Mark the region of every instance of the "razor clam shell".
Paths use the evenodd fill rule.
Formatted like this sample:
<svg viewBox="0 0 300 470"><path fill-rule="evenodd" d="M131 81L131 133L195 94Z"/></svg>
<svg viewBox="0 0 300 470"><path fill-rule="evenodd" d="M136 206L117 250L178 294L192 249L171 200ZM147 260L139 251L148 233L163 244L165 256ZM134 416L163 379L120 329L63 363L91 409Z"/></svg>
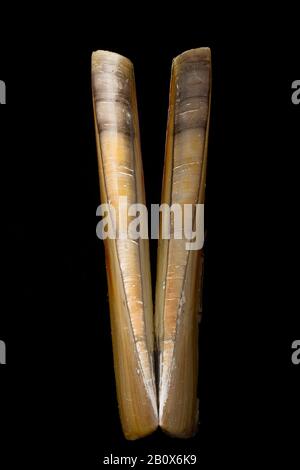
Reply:
<svg viewBox="0 0 300 470"><path fill-rule="evenodd" d="M156 389L154 371L154 351L153 314L148 240L141 239L135 240L129 239L104 239L107 274L116 385L120 416L124 434L127 439L137 439L154 431L158 424ZM128 59L117 54L105 51L97 51L92 54L92 87L101 196L101 203L110 202L116 209L116 229L118 234L118 202L120 196L127 196L128 205L135 203L145 203L144 184L142 166L133 65Z"/></svg>
<svg viewBox="0 0 300 470"><path fill-rule="evenodd" d="M159 426L167 433L175 437L188 438L196 433L198 421L198 405L197 392L198 370L198 327L203 269L203 250L186 251L186 238L174 239L174 228L171 223L171 240L159 239L155 312L155 327L158 352L159 386ZM187 51L173 60L171 78L164 172L162 195L162 203L173 204L189 204L204 203L204 199L211 88L211 56L209 48L200 48Z"/></svg>

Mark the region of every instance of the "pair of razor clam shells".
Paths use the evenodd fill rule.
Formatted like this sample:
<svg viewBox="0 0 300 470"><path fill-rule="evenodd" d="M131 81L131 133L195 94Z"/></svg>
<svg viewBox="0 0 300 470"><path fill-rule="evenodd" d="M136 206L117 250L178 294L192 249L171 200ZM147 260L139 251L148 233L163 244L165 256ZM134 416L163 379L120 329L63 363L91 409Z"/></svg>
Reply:
<svg viewBox="0 0 300 470"><path fill-rule="evenodd" d="M104 239L105 249L117 394L121 421L125 437L132 440L148 435L159 426L171 436L186 438L195 434L198 420L197 384L198 378L198 324L203 266L202 250L186 251L186 239L175 239L171 232L170 239L159 239L155 304L155 316L153 312L148 239ZM133 65L128 59L115 53L104 51L95 51L92 56L92 87L101 196L101 203L109 202L115 207L118 222L118 202L120 196L127 196L128 205L135 203L145 203L145 197L134 74ZM172 64L166 146L162 193L162 203L195 204L204 202L207 150L211 88L211 57L209 48L200 48L187 51L175 58ZM158 365L155 377L155 354Z"/></svg>

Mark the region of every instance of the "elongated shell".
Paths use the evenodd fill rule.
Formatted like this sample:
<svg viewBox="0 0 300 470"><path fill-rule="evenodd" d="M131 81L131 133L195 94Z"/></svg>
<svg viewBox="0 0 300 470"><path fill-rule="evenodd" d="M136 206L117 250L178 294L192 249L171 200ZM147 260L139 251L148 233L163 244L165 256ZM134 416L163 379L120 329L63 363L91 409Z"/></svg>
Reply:
<svg viewBox="0 0 300 470"><path fill-rule="evenodd" d="M127 439L136 439L154 431L158 425L156 391L153 360L153 318L148 240L138 239L129 239L105 239L105 249L113 346L115 375L120 416L124 434ZM117 235L119 230L119 196L127 197L128 207L134 203L145 203L144 187L140 145L134 74L132 63L126 58L114 53L103 51L97 51L92 54L92 84L101 195L102 204L109 202L116 210L116 229Z"/></svg>
<svg viewBox="0 0 300 470"><path fill-rule="evenodd" d="M193 435L197 429L198 415L197 385L198 373L198 322L203 264L202 250L186 250L186 237L174 240L174 225L171 231L171 240L159 240L156 297L155 323L159 366L159 424L163 430L171 435L184 438ZM162 196L162 202L171 205L177 203L183 208L184 204L204 203L204 198L211 86L211 63L210 48L201 48L185 52L173 60L170 91L166 149Z"/></svg>

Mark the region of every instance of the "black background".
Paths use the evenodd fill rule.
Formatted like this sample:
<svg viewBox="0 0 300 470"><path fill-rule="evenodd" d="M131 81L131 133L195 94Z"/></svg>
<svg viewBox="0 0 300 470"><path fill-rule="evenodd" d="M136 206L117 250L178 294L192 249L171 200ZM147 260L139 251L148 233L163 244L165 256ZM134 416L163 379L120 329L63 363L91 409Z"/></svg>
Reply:
<svg viewBox="0 0 300 470"><path fill-rule="evenodd" d="M299 442L299 389L296 381L300 368L291 364L291 342L299 338L297 221L298 215L299 107L291 103L291 82L299 78L299 52L291 18L288 35L281 35L281 26L257 21L225 23L222 30L212 21L198 20L195 10L195 18L181 17L160 22L146 21L147 12L134 22L116 23L112 16L95 15L91 22L41 22L21 32L9 28L1 38L0 77L7 85L7 105L0 108L1 140L1 208L4 238L2 245L2 302L0 322L0 338L7 343L7 365L1 368L1 460L7 458L9 468L17 462L37 464L42 468L48 461L71 468L78 462L85 468L98 468L105 455L145 457L149 454L196 454L199 467L211 468L216 464L243 467L249 463L293 462ZM90 83L90 57L93 50L103 49L115 51L132 59L135 69L147 203L158 203L160 199L168 102L168 93L172 58L187 49L208 45L212 51L213 81L206 208L207 237L205 251L204 313L200 333L200 367L199 388L201 423L197 436L188 440L171 439L160 432L136 442L125 442L120 427L115 393L103 244L96 237L96 208L100 201ZM156 243L151 241L152 276L155 280Z"/></svg>

